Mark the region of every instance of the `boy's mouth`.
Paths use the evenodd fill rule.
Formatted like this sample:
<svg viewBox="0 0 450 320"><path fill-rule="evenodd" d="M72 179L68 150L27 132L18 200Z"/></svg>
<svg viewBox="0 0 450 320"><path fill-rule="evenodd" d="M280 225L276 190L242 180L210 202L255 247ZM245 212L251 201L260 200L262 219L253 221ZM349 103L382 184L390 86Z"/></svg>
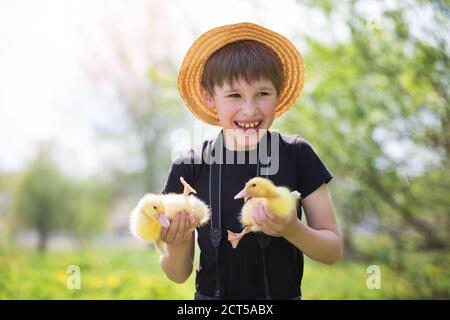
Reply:
<svg viewBox="0 0 450 320"><path fill-rule="evenodd" d="M233 121L234 124L236 128L243 130L245 132L246 132L253 129L254 130L258 130L260 127L263 121L261 120L257 121L253 121L249 122L247 121L243 122L239 121Z"/></svg>

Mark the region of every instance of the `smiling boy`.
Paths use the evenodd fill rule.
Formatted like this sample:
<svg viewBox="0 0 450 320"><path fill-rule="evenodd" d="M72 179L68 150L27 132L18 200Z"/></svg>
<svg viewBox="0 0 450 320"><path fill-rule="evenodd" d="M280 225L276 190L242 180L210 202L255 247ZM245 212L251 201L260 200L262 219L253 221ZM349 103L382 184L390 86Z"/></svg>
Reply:
<svg viewBox="0 0 450 320"><path fill-rule="evenodd" d="M196 40L188 52L180 69L178 86L182 97L191 112L198 118L206 123L224 128L217 138L202 144L200 154L208 153L212 146L220 146L211 151L222 160L225 153L246 159L245 164L228 163L222 164L195 162L198 153L192 150L182 155L172 164L167 181L162 193L182 193L179 177L183 176L197 191L197 196L211 205L212 219L209 223L197 229L200 251L200 263L196 276L196 299L299 299L301 295L301 282L303 274L303 254L323 263L333 264L341 256L341 243L331 199L325 186L333 177L307 141L297 136L278 134L269 130L273 120L287 111L299 96L303 87L304 71L303 61L295 46L282 36L272 31L251 23L242 23L217 28L209 31ZM265 176L276 184L301 192L302 199L291 219L285 220L278 218L266 207L256 209L252 216L263 233L250 233L235 250L226 239L225 230L240 232L239 214L243 202L232 199L249 179L261 174L259 154L267 139L270 145L268 157L279 160L279 169ZM167 243L168 255L161 258L160 264L169 279L179 283L183 282L192 274L195 236L191 230L192 220L186 212L180 212L172 221L168 229L162 228L162 239ZM256 152L258 159L256 164L248 161ZM302 208L308 223L301 222Z"/></svg>

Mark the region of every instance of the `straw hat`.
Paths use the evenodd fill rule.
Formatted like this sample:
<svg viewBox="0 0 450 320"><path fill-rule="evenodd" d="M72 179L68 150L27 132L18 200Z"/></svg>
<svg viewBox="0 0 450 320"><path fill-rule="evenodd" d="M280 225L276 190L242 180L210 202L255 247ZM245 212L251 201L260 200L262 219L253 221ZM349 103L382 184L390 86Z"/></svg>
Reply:
<svg viewBox="0 0 450 320"><path fill-rule="evenodd" d="M302 57L294 45L285 37L277 33L252 23L239 23L237 24L227 25L215 28L203 34L196 40L188 51L182 63L178 77L178 88L182 98L189 109L198 119L209 124L219 126L219 122L218 115L215 109L211 110L204 103L200 94L200 83L204 67L209 57L219 49L230 43L240 40L252 40L261 42L272 49L278 56L283 66L284 81L284 85L279 95L279 103L276 107L275 114L276 119L290 108L299 96L303 88L305 69Z"/></svg>

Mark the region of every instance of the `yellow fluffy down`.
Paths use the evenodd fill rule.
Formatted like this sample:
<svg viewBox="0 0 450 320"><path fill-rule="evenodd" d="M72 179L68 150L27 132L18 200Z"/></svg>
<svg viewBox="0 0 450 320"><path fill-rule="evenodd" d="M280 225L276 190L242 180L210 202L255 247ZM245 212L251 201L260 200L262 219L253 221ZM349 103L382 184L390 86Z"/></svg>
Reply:
<svg viewBox="0 0 450 320"><path fill-rule="evenodd" d="M270 198L270 201L266 198L249 198L242 208L240 218L240 222L243 227L247 226L251 226L251 231L257 232L261 230L256 224L253 218L252 214L255 210L256 203L260 203L265 206L266 206L276 215L284 219L287 219L293 211L300 196L297 191L290 192L287 188L281 188L279 187L277 191L283 189L284 196L279 198ZM287 196L285 192L286 190L289 194ZM287 201L286 199L291 199Z"/></svg>
<svg viewBox="0 0 450 320"><path fill-rule="evenodd" d="M173 219L176 214L181 211L185 210L193 214L195 220L196 226L200 226L204 224L209 221L211 214L209 208L205 203L195 196L191 195L186 197L182 195L176 194L171 193L171 194L162 195L162 200L165 209L164 213L168 218L169 220Z"/></svg>
<svg viewBox="0 0 450 320"><path fill-rule="evenodd" d="M134 216L137 218L131 220L131 224L130 229L132 231L133 235L143 240L148 241L154 241L158 240L160 236L161 226L159 222L155 220L153 220L142 214L138 214Z"/></svg>
<svg viewBox="0 0 450 320"><path fill-rule="evenodd" d="M151 194L148 194L142 197L137 205L131 213L129 221L129 228L132 234L136 237L146 241L156 241L160 239L161 224L155 217L160 211L153 209L153 205L161 205L161 200L159 196Z"/></svg>
<svg viewBox="0 0 450 320"><path fill-rule="evenodd" d="M290 215L294 210L296 206L298 200L301 195L296 191L291 192L288 188L284 187L277 187L276 192L277 196L272 198L268 198L268 203L269 207L274 214L281 218L286 219L290 217Z"/></svg>
<svg viewBox="0 0 450 320"><path fill-rule="evenodd" d="M243 227L248 226L250 226L251 231L256 232L261 231L261 230L256 224L253 218L252 214L254 211L255 206L257 203L261 203L265 205L267 205L267 199L263 198L250 198L245 204L242 209L240 218L240 222Z"/></svg>
<svg viewBox="0 0 450 320"><path fill-rule="evenodd" d="M160 254L167 255L166 245L161 241L161 223L158 219L161 215L165 215L169 221L173 219L176 213L185 210L192 214L195 220L195 227L200 226L206 223L210 218L210 211L207 205L195 196L186 196L179 194L168 194L164 195L146 194L138 203L131 213L129 221L129 227L132 234L139 239L146 241L153 241Z"/></svg>
<svg viewBox="0 0 450 320"><path fill-rule="evenodd" d="M295 191L291 192L287 187L278 187L269 179L261 177L255 177L246 182L244 187L239 193L235 195L234 199L240 199L244 198L245 203L240 212L240 223L244 228L239 234L228 229L228 239L235 250L239 242L249 231L258 232L262 229L254 222L253 215L256 210L256 206L259 204L267 208L276 216L282 219L287 220L295 213L296 205L301 196L299 192Z"/></svg>

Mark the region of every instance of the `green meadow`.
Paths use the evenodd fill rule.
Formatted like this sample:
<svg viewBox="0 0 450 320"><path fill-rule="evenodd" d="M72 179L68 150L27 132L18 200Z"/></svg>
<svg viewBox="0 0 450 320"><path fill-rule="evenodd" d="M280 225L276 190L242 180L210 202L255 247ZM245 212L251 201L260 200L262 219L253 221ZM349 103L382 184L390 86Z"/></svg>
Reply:
<svg viewBox="0 0 450 320"><path fill-rule="evenodd" d="M195 278L194 273L184 284L176 284L167 279L159 267L157 255L153 249L132 250L128 249L113 250L109 248L95 248L71 253L66 252L50 251L45 254L40 254L32 250L15 250L14 253L0 256L0 299L164 299L193 299ZM370 275L367 271L368 264L341 261L334 265L325 265L306 259L302 290L304 299L404 299L417 297L414 287L408 280L384 265L380 266L381 276L380 289L368 289L367 280ZM69 289L67 285L70 281L72 274L67 270L72 264L80 267L80 289ZM431 269L427 272L435 272L438 277L440 271Z"/></svg>

